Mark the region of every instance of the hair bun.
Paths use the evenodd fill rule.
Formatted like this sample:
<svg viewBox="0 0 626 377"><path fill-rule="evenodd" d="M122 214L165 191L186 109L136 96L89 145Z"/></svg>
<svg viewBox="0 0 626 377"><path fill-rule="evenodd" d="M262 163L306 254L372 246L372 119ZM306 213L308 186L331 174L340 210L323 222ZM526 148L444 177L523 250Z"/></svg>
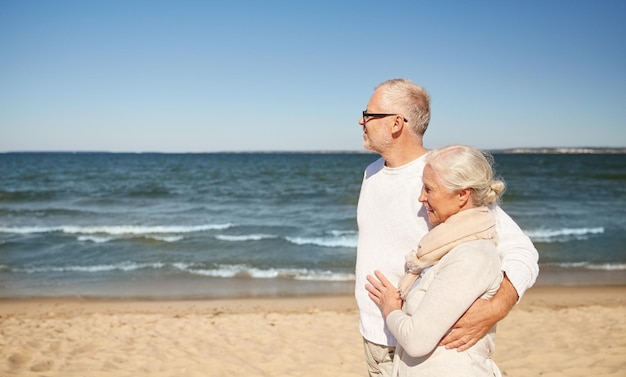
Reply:
<svg viewBox="0 0 626 377"><path fill-rule="evenodd" d="M499 180L492 180L490 184L490 189L486 196L485 200L487 205L491 204L497 201L500 197L504 191L506 186L505 185L503 181Z"/></svg>

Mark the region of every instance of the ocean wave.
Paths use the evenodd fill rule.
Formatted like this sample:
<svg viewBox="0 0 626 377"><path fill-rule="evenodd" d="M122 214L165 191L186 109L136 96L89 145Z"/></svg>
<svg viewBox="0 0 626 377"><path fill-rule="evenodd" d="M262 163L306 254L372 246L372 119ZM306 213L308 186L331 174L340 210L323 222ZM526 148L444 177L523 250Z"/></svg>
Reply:
<svg viewBox="0 0 626 377"><path fill-rule="evenodd" d="M193 266L177 264L178 268L187 272L200 275L225 278L246 277L260 279L273 279L275 278L314 281L354 281L354 274L348 273L341 273L324 270L315 270L292 268L274 268L264 269L256 268L244 265L220 265L210 269L193 268Z"/></svg>
<svg viewBox="0 0 626 377"><path fill-rule="evenodd" d="M568 262L566 263L547 263L543 265L545 266L554 267L568 269L585 269L594 270L617 271L626 270L626 263L602 263L580 262Z"/></svg>
<svg viewBox="0 0 626 377"><path fill-rule="evenodd" d="M176 270L189 274L223 278L230 278L241 277L259 279L286 279L316 281L354 281L354 274L329 271L325 270L312 270L300 268L269 268L265 269L244 265L216 265L210 268L206 268L190 263L141 263L127 261L114 264L90 265L44 266L37 266L18 268L11 268L0 264L0 270L7 270L13 272L32 274L43 273L69 273L73 272L86 273L97 273L114 271L131 273L140 270Z"/></svg>
<svg viewBox="0 0 626 377"><path fill-rule="evenodd" d="M14 268L10 270L14 272L35 273L64 272L78 272L93 273L113 271L122 271L127 272L145 269L160 269L164 267L165 263L146 263L124 262L116 264L93 265L85 266L74 265L62 266L40 266L36 267Z"/></svg>
<svg viewBox="0 0 626 377"><path fill-rule="evenodd" d="M119 238L114 237L100 236L94 235L88 235L84 236L80 236L76 238L82 242L105 243ZM185 238L182 236L175 236L169 235L171 236L163 235L162 236L156 235L145 235L146 238L164 242L176 242Z"/></svg>
<svg viewBox="0 0 626 377"><path fill-rule="evenodd" d="M82 242L104 243L108 242L114 239L113 237L90 236L79 236L77 239Z"/></svg>
<svg viewBox="0 0 626 377"><path fill-rule="evenodd" d="M592 228L573 228L551 229L540 229L525 231L525 232L534 242L543 242L547 243L554 242L566 242L574 240L584 240L588 239L592 236L604 233L604 227L594 227Z"/></svg>
<svg viewBox="0 0 626 377"><path fill-rule="evenodd" d="M313 245L327 247L334 247L357 248L357 236L355 232L341 231L333 231L330 236L314 237L286 237L286 240L297 245Z"/></svg>
<svg viewBox="0 0 626 377"><path fill-rule="evenodd" d="M234 226L230 222L223 224L211 224L184 226L148 226L126 225L96 226L78 226L70 225L47 227L0 227L0 233L26 234L47 233L51 233L58 232L68 234L74 234L91 235L96 234L118 236L138 236L158 234L175 234L199 232L213 230L222 230Z"/></svg>
<svg viewBox="0 0 626 377"><path fill-rule="evenodd" d="M182 236L151 236L147 238L150 238L158 241L169 242L176 242L181 240L185 238Z"/></svg>
<svg viewBox="0 0 626 377"><path fill-rule="evenodd" d="M296 245L313 245L327 247L341 247L356 248L357 240L356 233L353 231L329 231L329 235L320 237L284 237L285 240ZM282 238L277 235L260 233L261 234L230 235L220 234L214 237L219 240L235 242L256 241L267 239L271 239Z"/></svg>
<svg viewBox="0 0 626 377"><path fill-rule="evenodd" d="M260 234L238 235L225 235L221 234L215 236L216 239L224 241L242 242L243 241L256 241L266 239L271 239L278 238L278 236L269 234Z"/></svg>

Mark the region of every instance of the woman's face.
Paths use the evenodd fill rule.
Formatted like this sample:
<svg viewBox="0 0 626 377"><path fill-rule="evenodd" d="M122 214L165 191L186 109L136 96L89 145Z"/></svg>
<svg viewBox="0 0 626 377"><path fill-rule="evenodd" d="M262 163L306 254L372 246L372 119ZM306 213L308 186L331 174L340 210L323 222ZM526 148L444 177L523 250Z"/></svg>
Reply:
<svg viewBox="0 0 626 377"><path fill-rule="evenodd" d="M428 163L424 169L422 178L423 182L423 188L418 201L423 203L427 211L429 222L434 225L440 224L445 221L451 216L459 212L460 208L459 195L455 193L450 192L440 184L437 175Z"/></svg>

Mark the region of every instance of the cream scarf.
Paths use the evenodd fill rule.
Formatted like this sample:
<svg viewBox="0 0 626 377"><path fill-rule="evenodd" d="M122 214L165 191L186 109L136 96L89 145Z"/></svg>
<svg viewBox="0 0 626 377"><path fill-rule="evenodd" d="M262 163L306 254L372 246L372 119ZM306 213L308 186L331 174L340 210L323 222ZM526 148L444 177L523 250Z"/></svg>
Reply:
<svg viewBox="0 0 626 377"><path fill-rule="evenodd" d="M459 244L473 240L488 239L497 242L497 236L494 217L486 207L479 207L460 211L450 217L444 222L431 229L420 241L417 252L413 250L406 255L405 275L400 280L398 287L401 298L405 300L408 292L423 270L438 263L441 258Z"/></svg>

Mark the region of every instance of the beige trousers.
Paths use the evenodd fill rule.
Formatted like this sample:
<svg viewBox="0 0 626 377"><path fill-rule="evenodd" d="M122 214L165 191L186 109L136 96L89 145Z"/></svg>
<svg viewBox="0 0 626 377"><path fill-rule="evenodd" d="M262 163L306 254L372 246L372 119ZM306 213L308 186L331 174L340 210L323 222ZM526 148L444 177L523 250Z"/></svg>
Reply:
<svg viewBox="0 0 626 377"><path fill-rule="evenodd" d="M368 372L370 377L391 377L395 347L376 344L368 341L363 337L363 341Z"/></svg>

